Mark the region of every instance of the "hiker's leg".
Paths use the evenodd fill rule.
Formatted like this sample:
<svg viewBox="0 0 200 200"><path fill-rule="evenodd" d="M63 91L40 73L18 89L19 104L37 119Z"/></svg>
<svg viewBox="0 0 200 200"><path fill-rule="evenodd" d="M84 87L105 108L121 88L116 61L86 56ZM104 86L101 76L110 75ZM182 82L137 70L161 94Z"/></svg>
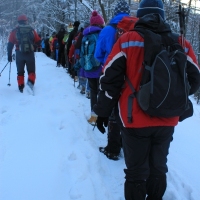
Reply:
<svg viewBox="0 0 200 200"><path fill-rule="evenodd" d="M145 200L146 194L146 181L149 175L149 158L148 156L150 151L151 143L151 130L147 128L146 129L134 128L124 128L122 125L121 129L122 141L125 161L127 169L124 170L125 174L126 174L125 179L126 179L124 187L125 196L126 200Z"/></svg>
<svg viewBox="0 0 200 200"><path fill-rule="evenodd" d="M173 139L174 127L156 127L153 136L152 134L151 149L149 157L150 175L147 180L147 196L148 194L147 200L162 200L162 198L165 192L167 186L166 177L166 173L168 172L167 161L167 157L169 149L170 143Z"/></svg>
<svg viewBox="0 0 200 200"><path fill-rule="evenodd" d="M97 102L97 98L99 87L99 78L88 78L88 81L90 89L90 99L91 111L93 111L93 107Z"/></svg>
<svg viewBox="0 0 200 200"><path fill-rule="evenodd" d="M117 124L116 119L114 114L114 110L109 118L108 129L108 143L107 148L110 153L119 154L121 149L121 139L120 126Z"/></svg>
<svg viewBox="0 0 200 200"><path fill-rule="evenodd" d="M18 86L19 90L21 90L22 91L24 87L24 76L25 70L24 72L25 65L25 61L23 53L19 51L16 51L16 58L17 74L18 75L17 78Z"/></svg>
<svg viewBox="0 0 200 200"><path fill-rule="evenodd" d="M28 75L28 81L30 81L33 85L35 82L35 77L36 79L35 70L35 59L34 52L29 52L31 53L27 53L26 58L26 64Z"/></svg>
<svg viewBox="0 0 200 200"><path fill-rule="evenodd" d="M19 51L16 51L16 60L17 72L18 76L24 76L25 71L24 70L25 64L26 64L23 53Z"/></svg>

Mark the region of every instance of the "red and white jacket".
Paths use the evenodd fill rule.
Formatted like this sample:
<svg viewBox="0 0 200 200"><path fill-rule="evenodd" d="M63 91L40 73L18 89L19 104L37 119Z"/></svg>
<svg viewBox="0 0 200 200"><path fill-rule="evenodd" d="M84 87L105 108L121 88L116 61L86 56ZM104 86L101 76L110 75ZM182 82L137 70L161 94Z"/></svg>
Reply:
<svg viewBox="0 0 200 200"><path fill-rule="evenodd" d="M100 91L98 99L97 105L94 106L94 110L97 115L102 117L106 117L110 116L113 107L118 103L119 116L124 127L131 128L137 128L157 126L176 126L180 117L164 118L152 117L142 111L135 97L133 103L132 115L133 119L131 123L129 122L127 117L128 115L128 98L132 91L130 87L125 80L126 75L128 77L136 91L138 91L142 74L142 70L144 57L144 39L135 31L130 32L126 33L120 37L113 47L112 51L108 57L103 69L103 74L100 78ZM200 84L200 72L194 52L189 42L187 40L185 43L185 52L187 55L187 73L189 82L191 86L191 93L194 93L198 88ZM162 28L163 25L158 23L158 25Z"/></svg>

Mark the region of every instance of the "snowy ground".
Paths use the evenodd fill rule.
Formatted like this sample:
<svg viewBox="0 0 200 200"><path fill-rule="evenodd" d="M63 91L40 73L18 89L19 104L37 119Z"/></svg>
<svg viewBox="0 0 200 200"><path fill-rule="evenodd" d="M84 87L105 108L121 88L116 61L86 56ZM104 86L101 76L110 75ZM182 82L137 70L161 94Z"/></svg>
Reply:
<svg viewBox="0 0 200 200"><path fill-rule="evenodd" d="M103 154L98 151L98 147L106 145L107 138L106 134L102 134L87 123L86 119L89 117L90 111L89 101L85 96L81 95L79 90L73 85L73 81L63 68L56 68L56 62L48 58L42 53L36 53L37 77L35 87L35 96L32 96L25 90L23 94L18 91L16 77L16 65L12 61L11 75L10 82L12 86L8 86L9 80L9 64L2 73L0 79L0 200L124 200L123 188L124 180L124 174L123 170L125 167L123 156L123 152L119 161L108 160ZM194 116L186 120L178 125L175 130L174 139L171 145L168 160L169 171L168 175L168 186L163 200L200 200L200 129L200 105L196 105L195 101L192 99L195 111ZM5 65L7 60L1 60L0 65L0 71Z"/></svg>

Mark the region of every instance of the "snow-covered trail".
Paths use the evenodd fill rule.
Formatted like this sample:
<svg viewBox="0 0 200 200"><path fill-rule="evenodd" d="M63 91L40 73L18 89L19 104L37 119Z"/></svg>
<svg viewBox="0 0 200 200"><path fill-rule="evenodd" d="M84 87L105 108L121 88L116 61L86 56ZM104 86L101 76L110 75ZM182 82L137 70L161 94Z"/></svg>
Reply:
<svg viewBox="0 0 200 200"><path fill-rule="evenodd" d="M47 58L41 53L36 53L37 69L37 77L35 87L35 96L31 96L25 89L23 95L17 90L15 62L12 63L11 82L10 88L5 84L7 79L8 71L7 67L2 75L0 95L2 101L0 109L1 118L0 123L1 132L0 139L0 173L1 177L0 194L0 199L5 200L49 200L78 199L113 199L114 194L118 200L123 198L123 187L119 184L118 188L114 187L116 180L123 182L123 174L122 167L124 163L123 159L118 162L111 161L105 158L98 150L99 142L97 138L101 138L103 145L106 140L106 135L102 135L96 128L93 132L93 127L86 122L86 117L89 117L90 112L89 107L89 100L79 93L78 89L74 88L72 80L63 68L56 68L55 61Z"/></svg>
<svg viewBox="0 0 200 200"><path fill-rule="evenodd" d="M103 154L98 151L98 146L106 146L107 134L101 134L98 130L87 123L86 119L90 113L90 102L85 96L81 95L79 90L73 86L73 81L63 68L56 68L56 62L48 58L42 53L36 53L37 77L35 87L35 96L32 96L25 90L23 94L18 91L16 77L16 67L14 62L12 62L11 80L11 86L7 87L9 71L9 66L5 69L0 78L0 200L72 200L76 199L85 200L124 200L123 188L124 182L124 174L123 170L125 167L123 155L119 161L113 161L106 158ZM199 155L200 149L199 141L200 113L200 106L195 105L195 112L194 116L177 126L175 131L174 140L171 145L169 157L168 187L163 200L198 200L200 193ZM2 67L7 61L0 61Z"/></svg>

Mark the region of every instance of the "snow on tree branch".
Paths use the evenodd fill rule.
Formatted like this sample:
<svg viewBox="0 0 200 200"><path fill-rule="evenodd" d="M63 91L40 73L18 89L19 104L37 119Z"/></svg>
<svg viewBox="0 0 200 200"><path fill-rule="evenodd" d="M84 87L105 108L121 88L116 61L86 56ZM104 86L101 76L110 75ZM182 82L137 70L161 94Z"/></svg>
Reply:
<svg viewBox="0 0 200 200"><path fill-rule="evenodd" d="M80 0L81 3L85 6L91 11L93 11L93 10L88 3L89 2L87 2L84 0Z"/></svg>

